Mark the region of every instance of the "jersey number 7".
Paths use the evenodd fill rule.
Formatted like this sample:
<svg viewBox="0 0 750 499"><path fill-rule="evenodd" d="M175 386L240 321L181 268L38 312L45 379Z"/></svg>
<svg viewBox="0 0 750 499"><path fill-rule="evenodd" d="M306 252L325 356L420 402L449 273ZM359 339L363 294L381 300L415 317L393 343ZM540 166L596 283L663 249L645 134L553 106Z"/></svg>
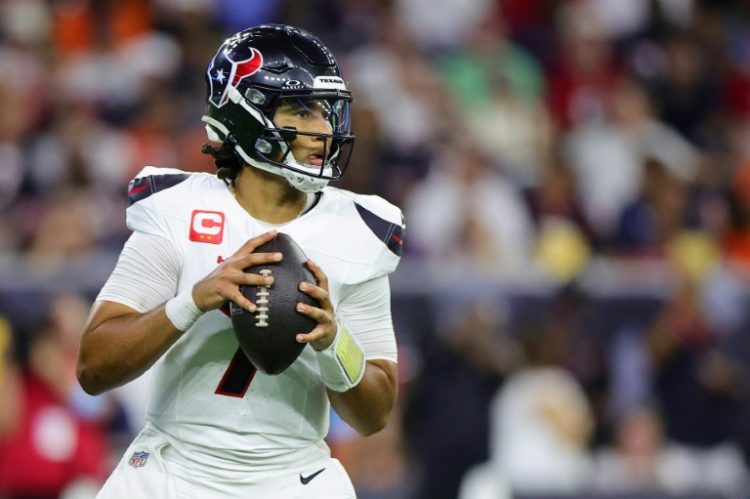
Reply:
<svg viewBox="0 0 750 499"><path fill-rule="evenodd" d="M245 394L257 371L240 348L238 348L215 391L216 394L227 396L242 398Z"/></svg>

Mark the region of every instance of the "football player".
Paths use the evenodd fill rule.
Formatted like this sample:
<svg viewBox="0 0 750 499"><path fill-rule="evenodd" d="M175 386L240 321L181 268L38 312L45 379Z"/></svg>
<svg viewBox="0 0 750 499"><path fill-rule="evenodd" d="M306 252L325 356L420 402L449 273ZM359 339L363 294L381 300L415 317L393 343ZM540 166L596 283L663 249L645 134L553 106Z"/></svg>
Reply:
<svg viewBox="0 0 750 499"><path fill-rule="evenodd" d="M99 497L209 498L216 497L309 498L355 498L350 478L325 444L330 406L363 436L382 430L394 405L397 391L396 344L392 325L388 275L395 270L401 255L404 226L400 210L377 196L364 196L326 186L345 172L354 138L350 132L350 92L331 51L314 34L286 25L263 25L239 32L225 41L207 67L207 112L203 118L210 141L202 150L215 158L218 174L188 173L173 169L147 167L130 183L127 223L132 232L113 272L96 299L82 338L76 375L86 391L95 395L130 381L154 366L147 408L147 422L101 490ZM309 344L290 367L275 377L258 372L239 348L228 316L221 310L230 300L252 313L257 306L242 295L239 286L269 284L274 278L242 272L250 266L281 261L282 254L252 252L280 232L288 233L303 249L318 283L299 286L321 306L297 306L318 324L310 333L297 335L297 341Z"/></svg>

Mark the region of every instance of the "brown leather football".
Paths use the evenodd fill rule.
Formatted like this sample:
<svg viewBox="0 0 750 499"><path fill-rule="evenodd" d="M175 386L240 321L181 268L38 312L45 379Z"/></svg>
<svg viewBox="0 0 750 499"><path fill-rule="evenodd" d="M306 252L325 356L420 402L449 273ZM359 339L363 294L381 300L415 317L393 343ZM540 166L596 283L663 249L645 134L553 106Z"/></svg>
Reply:
<svg viewBox="0 0 750 499"><path fill-rule="evenodd" d="M316 322L296 310L297 303L301 302L318 307L317 301L308 295L298 290L299 282L304 281L315 284L315 277L306 265L307 257L295 241L288 234L280 233L274 239L257 248L254 253L277 252L284 254L281 262L250 267L244 270L247 272L273 276L276 280L269 286L240 286L242 294L257 306L256 312L252 313L230 302L230 315L234 331L242 350L254 366L263 373L274 375L281 373L294 362L306 344L296 342L295 336L300 333L308 333L316 326Z"/></svg>

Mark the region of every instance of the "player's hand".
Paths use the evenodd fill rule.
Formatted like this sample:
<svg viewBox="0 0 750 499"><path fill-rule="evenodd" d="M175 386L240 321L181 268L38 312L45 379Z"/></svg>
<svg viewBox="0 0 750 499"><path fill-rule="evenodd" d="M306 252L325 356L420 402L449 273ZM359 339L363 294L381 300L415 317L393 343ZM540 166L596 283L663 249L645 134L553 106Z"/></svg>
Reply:
<svg viewBox="0 0 750 499"><path fill-rule="evenodd" d="M278 231L269 231L249 240L230 257L217 266L212 272L194 285L192 292L193 299L199 309L205 312L219 308L229 300L241 307L254 313L257 307L240 292L240 285L267 285L273 283L273 277L250 273L245 273L244 269L252 266L280 262L283 257L281 253L251 253L258 247L276 237Z"/></svg>
<svg viewBox="0 0 750 499"><path fill-rule="evenodd" d="M298 334L296 338L299 343L310 343L315 350L323 350L332 344L335 338L337 330L333 306L330 300L327 276L317 264L308 259L307 266L313 273L317 281L317 286L306 282L300 283L299 289L316 300L321 307L315 307L302 303L297 304L297 311L309 317L317 322L317 326L310 332L306 334Z"/></svg>

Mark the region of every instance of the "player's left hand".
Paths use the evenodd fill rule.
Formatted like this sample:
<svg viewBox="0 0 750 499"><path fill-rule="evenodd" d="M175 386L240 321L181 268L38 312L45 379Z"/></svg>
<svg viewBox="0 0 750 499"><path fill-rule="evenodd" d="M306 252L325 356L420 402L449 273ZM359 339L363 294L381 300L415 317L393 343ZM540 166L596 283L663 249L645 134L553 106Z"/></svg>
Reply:
<svg viewBox="0 0 750 499"><path fill-rule="evenodd" d="M323 350L332 344L337 332L337 326L333 306L330 300L327 276L317 264L308 259L307 265L314 275L317 281L317 285L304 282L300 283L299 289L316 300L321 307L314 307L301 303L297 304L297 311L309 317L317 322L317 326L310 332L306 334L299 334L295 337L299 343L310 343L315 350Z"/></svg>

